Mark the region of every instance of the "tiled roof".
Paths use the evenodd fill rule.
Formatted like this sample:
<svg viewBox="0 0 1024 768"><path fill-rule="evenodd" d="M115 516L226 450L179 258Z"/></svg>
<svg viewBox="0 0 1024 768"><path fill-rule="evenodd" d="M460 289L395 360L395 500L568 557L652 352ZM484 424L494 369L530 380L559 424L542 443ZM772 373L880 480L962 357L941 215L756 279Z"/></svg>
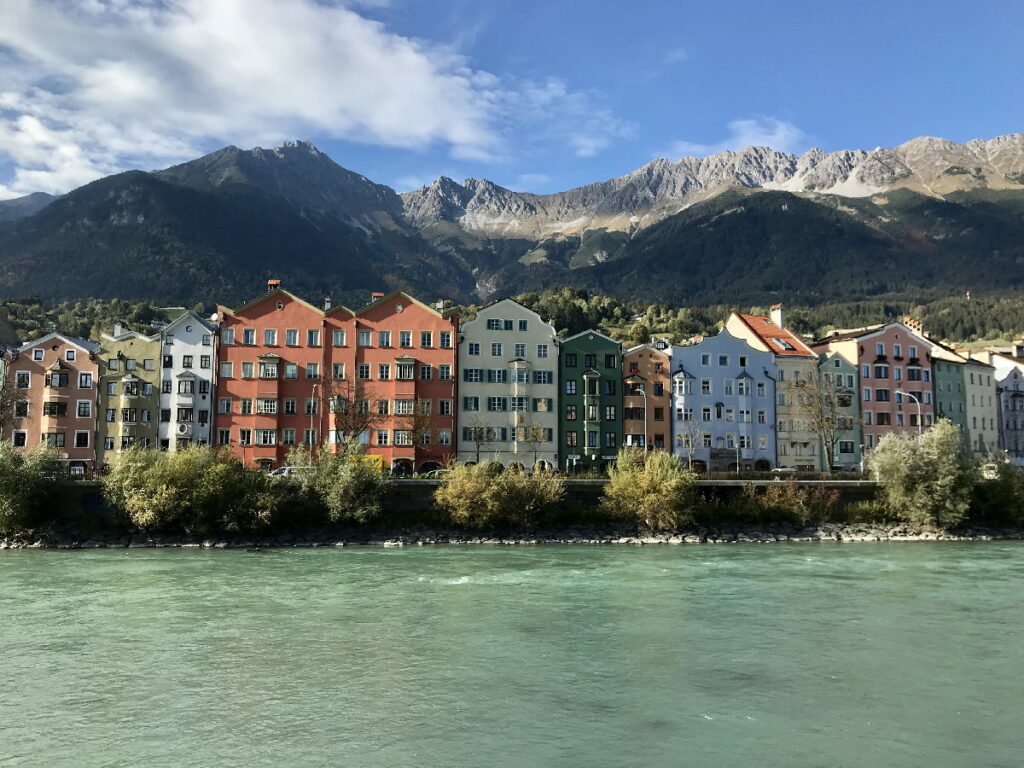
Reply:
<svg viewBox="0 0 1024 768"><path fill-rule="evenodd" d="M767 316L748 315L737 313L737 315L776 356L799 357L818 357L807 344L791 331L778 326Z"/></svg>

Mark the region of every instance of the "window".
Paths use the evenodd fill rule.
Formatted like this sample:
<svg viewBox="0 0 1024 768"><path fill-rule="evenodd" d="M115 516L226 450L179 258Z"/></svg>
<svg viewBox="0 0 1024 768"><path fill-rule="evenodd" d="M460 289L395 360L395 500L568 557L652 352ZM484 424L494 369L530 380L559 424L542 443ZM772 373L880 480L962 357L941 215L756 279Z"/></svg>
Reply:
<svg viewBox="0 0 1024 768"><path fill-rule="evenodd" d="M202 355L200 358L200 368L205 369L210 369L212 366L212 359L210 355Z"/></svg>
<svg viewBox="0 0 1024 768"><path fill-rule="evenodd" d="M542 370L540 371L534 371L534 384L553 384L553 372L549 370Z"/></svg>
<svg viewBox="0 0 1024 768"><path fill-rule="evenodd" d="M548 358L548 350L549 348L547 344L538 344L537 347L537 358Z"/></svg>
<svg viewBox="0 0 1024 768"><path fill-rule="evenodd" d="M410 399L396 399L394 402L394 414L400 416L408 416L413 415L414 409L414 401Z"/></svg>
<svg viewBox="0 0 1024 768"><path fill-rule="evenodd" d="M385 429L377 429L377 444L380 446L387 446L389 443L389 439L390 435L389 430Z"/></svg>
<svg viewBox="0 0 1024 768"><path fill-rule="evenodd" d="M473 356L478 356L480 353L480 347L479 343L475 342L469 342L467 346L467 354Z"/></svg>
<svg viewBox="0 0 1024 768"><path fill-rule="evenodd" d="M255 329L246 328L244 330L243 328L242 345L255 345Z"/></svg>
<svg viewBox="0 0 1024 768"><path fill-rule="evenodd" d="M78 380L78 389L91 389L93 385L92 373L80 373Z"/></svg>
<svg viewBox="0 0 1024 768"><path fill-rule="evenodd" d="M378 331L378 347L391 347L391 331Z"/></svg>
<svg viewBox="0 0 1024 768"><path fill-rule="evenodd" d="M710 422L712 419L711 407L702 407L702 421L706 422Z"/></svg>
<svg viewBox="0 0 1024 768"><path fill-rule="evenodd" d="M12 433L12 444L16 447L27 447L27 432L23 430L17 430Z"/></svg>
<svg viewBox="0 0 1024 768"><path fill-rule="evenodd" d="M490 383L507 383L508 379L508 371L504 369L488 369L487 374L487 381Z"/></svg>
<svg viewBox="0 0 1024 768"><path fill-rule="evenodd" d="M278 364L275 362L261 361L259 365L259 377L262 379L278 379Z"/></svg>
<svg viewBox="0 0 1024 768"><path fill-rule="evenodd" d="M18 389L29 389L31 380L31 372L20 372L16 372L15 381L15 387Z"/></svg>
<svg viewBox="0 0 1024 768"><path fill-rule="evenodd" d="M244 446L248 446L252 444L251 435L252 437L252 429L239 429L239 445Z"/></svg>
<svg viewBox="0 0 1024 768"><path fill-rule="evenodd" d="M232 399L229 397L223 397L218 399L218 414L230 414L232 410Z"/></svg>
<svg viewBox="0 0 1024 768"><path fill-rule="evenodd" d="M415 365L412 363L396 363L396 377L400 380L414 380L414 373Z"/></svg>
<svg viewBox="0 0 1024 768"><path fill-rule="evenodd" d="M285 363L284 368L284 379L289 380L294 380L298 378L298 367L297 363Z"/></svg>
<svg viewBox="0 0 1024 768"><path fill-rule="evenodd" d="M177 408L177 422L192 422L193 420L194 413L192 408Z"/></svg>
<svg viewBox="0 0 1024 768"><path fill-rule="evenodd" d="M29 402L25 400L20 400L15 402L14 407L14 416L17 418L26 418L29 414Z"/></svg>
<svg viewBox="0 0 1024 768"><path fill-rule="evenodd" d="M362 363L358 365L357 374L358 379L365 380L370 379L370 365L366 363Z"/></svg>
<svg viewBox="0 0 1024 768"><path fill-rule="evenodd" d="M332 366L332 378L336 380L340 380L345 379L345 363L334 363Z"/></svg>
<svg viewBox="0 0 1024 768"><path fill-rule="evenodd" d="M316 398L306 398L305 403L304 415L316 415L319 411L318 406L320 401Z"/></svg>
<svg viewBox="0 0 1024 768"><path fill-rule="evenodd" d="M487 319L487 330L501 330L503 325L501 319Z"/></svg>
<svg viewBox="0 0 1024 768"><path fill-rule="evenodd" d="M65 437L64 433L50 433L42 435L43 441L46 445L54 447L61 448L65 446Z"/></svg>
<svg viewBox="0 0 1024 768"><path fill-rule="evenodd" d="M432 379L432 375L433 371L432 366L424 364L425 365L420 365L420 380L427 381Z"/></svg>
<svg viewBox="0 0 1024 768"><path fill-rule="evenodd" d="M397 429L394 432L394 445L399 446L409 446L413 445L411 433L409 430Z"/></svg>
<svg viewBox="0 0 1024 768"><path fill-rule="evenodd" d="M229 379L233 377L233 363L229 362L220 362L220 377L222 378Z"/></svg>
<svg viewBox="0 0 1024 768"><path fill-rule="evenodd" d="M56 373L47 374L46 381L47 387L58 388L66 388L68 385L68 374Z"/></svg>
<svg viewBox="0 0 1024 768"><path fill-rule="evenodd" d="M194 392L194 381L189 379L182 379L178 381L178 393L181 394L192 395ZM127 388L128 383L124 384Z"/></svg>
<svg viewBox="0 0 1024 768"><path fill-rule="evenodd" d="M566 431L566 443L567 447L577 447L577 431Z"/></svg>
<svg viewBox="0 0 1024 768"><path fill-rule="evenodd" d="M584 354L584 366L587 368L596 368L597 362L597 358L596 354Z"/></svg>
<svg viewBox="0 0 1024 768"><path fill-rule="evenodd" d="M431 331L421 331L421 337L420 346L425 348L429 348L433 346L433 335Z"/></svg>
<svg viewBox="0 0 1024 768"><path fill-rule="evenodd" d="M570 395L575 395L577 392L577 381L573 379L569 379L565 381L565 394Z"/></svg>
<svg viewBox="0 0 1024 768"><path fill-rule="evenodd" d="M712 383L710 379L702 379L700 382L701 394L707 395L712 393Z"/></svg>
<svg viewBox="0 0 1024 768"><path fill-rule="evenodd" d="M576 353L567 353L564 357L564 361L565 367L570 368L576 368L578 364L578 357Z"/></svg>
<svg viewBox="0 0 1024 768"><path fill-rule="evenodd" d="M439 380L444 381L452 381L452 376L451 365L438 365L438 376Z"/></svg>
<svg viewBox="0 0 1024 768"><path fill-rule="evenodd" d="M452 413L452 400L442 399L438 401L438 415L443 416L450 416Z"/></svg>
<svg viewBox="0 0 1024 768"><path fill-rule="evenodd" d="M358 346L363 347L367 347L371 346L371 330L358 330L357 342Z"/></svg>
<svg viewBox="0 0 1024 768"><path fill-rule="evenodd" d="M110 358L108 361L108 370L112 372L118 372L120 369L120 363L119 359L115 358Z"/></svg>
<svg viewBox="0 0 1024 768"><path fill-rule="evenodd" d="M67 415L67 404L63 402L43 402L43 416L57 416L62 417Z"/></svg>
<svg viewBox="0 0 1024 768"><path fill-rule="evenodd" d="M519 358L524 358L527 353L527 345L524 343L516 343L514 346L514 357Z"/></svg>
<svg viewBox="0 0 1024 768"><path fill-rule="evenodd" d="M508 410L507 405L507 399L503 397L497 397L493 396L488 398L488 405L487 410L494 412Z"/></svg>
<svg viewBox="0 0 1024 768"><path fill-rule="evenodd" d="M43 361L44 357L44 349L33 349L33 361Z"/></svg>
<svg viewBox="0 0 1024 768"><path fill-rule="evenodd" d="M277 345L277 329L264 329L264 345L273 346Z"/></svg>
<svg viewBox="0 0 1024 768"><path fill-rule="evenodd" d="M74 362L76 359L76 350L68 349L65 353L65 357L66 361L70 362Z"/></svg>
<svg viewBox="0 0 1024 768"><path fill-rule="evenodd" d="M587 437L587 448L598 448L598 431L589 431L586 433Z"/></svg>
<svg viewBox="0 0 1024 768"><path fill-rule="evenodd" d="M604 360L604 365L606 369L613 369L617 367L617 362L616 355L612 354L606 354Z"/></svg>
<svg viewBox="0 0 1024 768"><path fill-rule="evenodd" d="M378 364L378 378L381 380L390 380L390 364Z"/></svg>
<svg viewBox="0 0 1024 768"><path fill-rule="evenodd" d="M502 343L491 343L491 356L502 356Z"/></svg>
<svg viewBox="0 0 1024 768"><path fill-rule="evenodd" d="M282 430L282 444L288 446L295 445L296 439L296 430L293 428L287 428Z"/></svg>
<svg viewBox="0 0 1024 768"><path fill-rule="evenodd" d="M405 348L412 348L412 331L399 331L399 337L400 347Z"/></svg>
<svg viewBox="0 0 1024 768"><path fill-rule="evenodd" d="M307 346L312 347L316 347L320 346L320 331L311 329L307 331Z"/></svg>
<svg viewBox="0 0 1024 768"><path fill-rule="evenodd" d="M160 414L160 421L163 423L169 423L171 420L171 409L161 409ZM108 411L108 421L113 421L112 411Z"/></svg>
<svg viewBox="0 0 1024 768"><path fill-rule="evenodd" d="M252 379L254 376L254 362L242 362L241 366L242 368L242 379Z"/></svg>
<svg viewBox="0 0 1024 768"><path fill-rule="evenodd" d="M261 446L269 446L276 445L276 430L272 429L256 429L256 445Z"/></svg>
<svg viewBox="0 0 1024 768"><path fill-rule="evenodd" d="M77 418L90 418L92 414L91 401L85 400L81 400L77 402Z"/></svg>
<svg viewBox="0 0 1024 768"><path fill-rule="evenodd" d="M286 329L285 334L285 342L287 346L299 346L299 333L297 329Z"/></svg>
<svg viewBox="0 0 1024 768"><path fill-rule="evenodd" d="M616 418L616 406L612 405L606 405L604 411L604 421L614 421Z"/></svg>
<svg viewBox="0 0 1024 768"><path fill-rule="evenodd" d="M890 399L890 394L888 389L875 389L875 400L881 402L888 402Z"/></svg>
<svg viewBox="0 0 1024 768"><path fill-rule="evenodd" d="M335 329L332 334L332 342L334 347L342 347L346 346L346 331Z"/></svg>
<svg viewBox="0 0 1024 768"><path fill-rule="evenodd" d="M479 411L479 397L467 396L463 398L463 410L469 412L474 412Z"/></svg>
<svg viewBox="0 0 1024 768"><path fill-rule="evenodd" d="M221 341L222 345L228 345L226 346L234 345L235 341L235 333L234 329L222 329L221 334Z"/></svg>
<svg viewBox="0 0 1024 768"><path fill-rule="evenodd" d="M256 410L257 414L266 415L275 415L278 411L278 400L271 398L260 398L256 400Z"/></svg>
<svg viewBox="0 0 1024 768"><path fill-rule="evenodd" d="M451 443L451 431L446 429L438 430L438 444L441 446L449 446Z"/></svg>
<svg viewBox="0 0 1024 768"><path fill-rule="evenodd" d="M440 347L446 349L450 349L452 346L452 336L451 332L445 331L440 332Z"/></svg>
<svg viewBox="0 0 1024 768"><path fill-rule="evenodd" d="M862 389L862 397L863 401L867 402L871 400L871 389L866 387Z"/></svg>
<svg viewBox="0 0 1024 768"><path fill-rule="evenodd" d="M306 379L319 379L319 363L311 362L306 364Z"/></svg>
<svg viewBox="0 0 1024 768"><path fill-rule="evenodd" d="M855 451L855 445L853 441L839 441L839 454L853 454Z"/></svg>
<svg viewBox="0 0 1024 768"><path fill-rule="evenodd" d="M747 367L748 363L748 356L744 355L739 355L739 365L743 368Z"/></svg>

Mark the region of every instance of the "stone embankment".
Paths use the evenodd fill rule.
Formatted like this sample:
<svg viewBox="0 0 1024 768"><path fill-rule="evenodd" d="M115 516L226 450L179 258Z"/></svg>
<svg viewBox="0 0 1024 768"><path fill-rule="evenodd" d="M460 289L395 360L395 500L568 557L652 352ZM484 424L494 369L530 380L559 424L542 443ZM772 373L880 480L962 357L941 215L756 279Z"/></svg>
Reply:
<svg viewBox="0 0 1024 768"><path fill-rule="evenodd" d="M846 543L867 542L976 541L1024 539L1024 530L975 528L953 531L897 525L852 525L824 524L805 528L778 526L696 529L672 533L646 534L620 529L576 527L527 533L483 533L445 529L411 528L389 531L350 530L216 538L191 538L183 536L142 534L102 536L87 539L66 533L22 534L0 539L0 550L23 549L185 548L250 549L367 546L392 547L448 545L543 545L547 544L600 545L754 544L828 542Z"/></svg>

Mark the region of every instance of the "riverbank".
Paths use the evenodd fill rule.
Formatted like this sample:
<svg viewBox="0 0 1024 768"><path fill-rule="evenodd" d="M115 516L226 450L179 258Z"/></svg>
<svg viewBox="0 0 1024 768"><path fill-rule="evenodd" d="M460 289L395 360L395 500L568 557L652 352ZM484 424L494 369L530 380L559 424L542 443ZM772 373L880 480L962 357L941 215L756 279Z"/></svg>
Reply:
<svg viewBox="0 0 1024 768"><path fill-rule="evenodd" d="M810 527L780 526L729 527L720 529L691 529L670 533L646 534L624 528L575 526L526 533L492 532L472 532L455 529L416 527L391 530L339 529L284 533L267 536L249 536L202 538L174 535L118 534L83 537L74 533L54 532L38 534L24 533L0 539L0 550L43 549L71 550L86 549L149 548L261 549L324 547L386 547L465 545L529 546L548 545L634 545L755 544L831 542L839 543L888 542L1024 540L1024 530L996 528L969 528L951 531L905 525L824 524Z"/></svg>

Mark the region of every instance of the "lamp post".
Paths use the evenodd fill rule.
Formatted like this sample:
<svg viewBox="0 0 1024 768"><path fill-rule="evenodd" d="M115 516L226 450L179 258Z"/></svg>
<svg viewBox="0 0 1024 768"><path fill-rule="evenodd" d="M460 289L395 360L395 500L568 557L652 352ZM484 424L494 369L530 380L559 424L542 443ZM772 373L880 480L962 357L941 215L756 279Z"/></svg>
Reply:
<svg viewBox="0 0 1024 768"><path fill-rule="evenodd" d="M920 400L914 395L897 388L894 392L899 395L910 397L916 405L918 418L918 436L921 437L922 433L922 428L921 405Z"/></svg>

